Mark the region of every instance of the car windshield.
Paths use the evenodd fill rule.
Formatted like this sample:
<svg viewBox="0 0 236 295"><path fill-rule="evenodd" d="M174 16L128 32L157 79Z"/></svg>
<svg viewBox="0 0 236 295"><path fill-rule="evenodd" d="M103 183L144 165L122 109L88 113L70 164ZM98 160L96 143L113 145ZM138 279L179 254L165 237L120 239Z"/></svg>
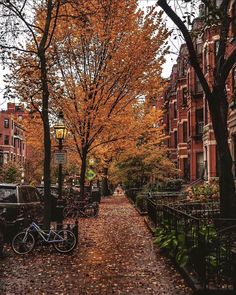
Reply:
<svg viewBox="0 0 236 295"><path fill-rule="evenodd" d="M16 193L16 188L14 187L0 187L0 203L15 203L17 202Z"/></svg>

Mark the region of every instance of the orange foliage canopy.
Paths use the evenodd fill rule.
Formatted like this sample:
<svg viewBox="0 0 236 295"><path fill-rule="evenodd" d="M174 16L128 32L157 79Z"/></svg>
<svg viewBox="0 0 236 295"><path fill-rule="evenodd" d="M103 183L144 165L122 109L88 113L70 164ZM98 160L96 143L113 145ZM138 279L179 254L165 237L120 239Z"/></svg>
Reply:
<svg viewBox="0 0 236 295"><path fill-rule="evenodd" d="M119 125L127 107L154 92L161 83L161 68L167 48L166 41L168 34L163 24L161 24L162 17L161 13L154 13L145 18L143 24L138 24L143 13L137 9L137 1L132 0L128 1L102 1L94 0L92 1L78 1L76 8L70 3L64 6L65 17L60 20L56 33L56 40L53 45L53 50L57 63L54 69L54 76L57 80L58 88L63 89L55 108L62 107L64 111L68 127L73 135L76 146L82 162L82 166L86 164L87 155L99 144L106 143L113 140L115 125ZM110 139L104 135L111 133Z"/></svg>

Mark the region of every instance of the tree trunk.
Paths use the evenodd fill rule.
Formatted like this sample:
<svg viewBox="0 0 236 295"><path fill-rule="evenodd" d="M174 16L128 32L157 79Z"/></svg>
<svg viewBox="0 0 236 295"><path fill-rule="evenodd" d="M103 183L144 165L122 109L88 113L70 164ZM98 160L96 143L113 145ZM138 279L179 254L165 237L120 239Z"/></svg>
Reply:
<svg viewBox="0 0 236 295"><path fill-rule="evenodd" d="M42 103L43 101L42 108L43 125L44 133L44 200L45 198L44 205L44 228L48 229L50 226L52 209L51 190L50 192L51 184L51 178L50 174L51 170L50 168L51 158L51 149L50 130L48 112L49 98L49 94L47 74L46 60L45 55L44 49L39 55L41 66L41 73L42 91L43 89L42 98Z"/></svg>
<svg viewBox="0 0 236 295"><path fill-rule="evenodd" d="M105 196L109 196L110 194L109 188L108 185L108 167L103 167L103 171L102 184L102 195Z"/></svg>
<svg viewBox="0 0 236 295"><path fill-rule="evenodd" d="M88 150L84 149L82 151L82 159L80 175L80 194L81 198L84 198L85 188L85 182L86 168L87 164L86 166L87 155L87 151Z"/></svg>
<svg viewBox="0 0 236 295"><path fill-rule="evenodd" d="M232 159L229 146L228 139L227 119L228 115L228 105L226 93L224 87L215 87L212 93L212 97L210 100L209 107L211 115L212 123L218 150L219 154L219 159L220 167L219 176L220 198L220 204L221 216L225 218L236 218L236 203L235 188L234 179L232 171Z"/></svg>

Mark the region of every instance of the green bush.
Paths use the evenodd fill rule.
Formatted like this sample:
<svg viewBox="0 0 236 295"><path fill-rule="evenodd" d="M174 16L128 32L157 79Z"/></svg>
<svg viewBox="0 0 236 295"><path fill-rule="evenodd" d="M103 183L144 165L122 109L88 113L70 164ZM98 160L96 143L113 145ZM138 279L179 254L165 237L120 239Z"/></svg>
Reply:
<svg viewBox="0 0 236 295"><path fill-rule="evenodd" d="M192 240L191 246L186 244L186 237L184 232L180 232L177 234L175 230L168 230L168 226L163 226L165 227L157 228L155 234L156 238L154 242L167 256L175 260L177 264L181 267L183 267L187 265L189 261L192 254L197 248L197 244ZM206 226L204 225L200 227L198 233L195 228L192 228L192 236L196 236L198 234L202 236L205 241L206 249L209 249L205 254L207 268L212 271L217 271L217 256L216 258L217 253L214 249L218 246L218 239L217 234L215 228L211 225ZM220 250L223 256L226 254L226 250L224 246L221 246Z"/></svg>
<svg viewBox="0 0 236 295"><path fill-rule="evenodd" d="M161 191L180 191L183 183L183 180L181 179L173 179L169 180L165 182L159 184L158 190Z"/></svg>

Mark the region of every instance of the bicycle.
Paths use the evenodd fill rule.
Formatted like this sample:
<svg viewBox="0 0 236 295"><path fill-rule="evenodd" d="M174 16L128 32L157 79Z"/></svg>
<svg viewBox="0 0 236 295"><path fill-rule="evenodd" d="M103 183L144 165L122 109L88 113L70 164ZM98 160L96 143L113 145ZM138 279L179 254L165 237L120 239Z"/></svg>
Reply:
<svg viewBox="0 0 236 295"><path fill-rule="evenodd" d="M60 253L68 253L72 251L76 246L77 242L76 238L74 234L71 230L66 229L58 230L58 231L51 229L47 233L43 230L34 222L32 222L29 227L25 230L15 235L13 239L11 244L13 251L17 254L21 255L30 253L34 248L36 242L35 237L33 234L35 232L41 237L44 242L48 244L52 244L56 250Z"/></svg>
<svg viewBox="0 0 236 295"><path fill-rule="evenodd" d="M96 202L95 202L88 204L84 204L84 202L78 202L71 205L66 206L63 210L63 217L66 218L75 218L79 216L82 217L96 217L98 216L99 208L99 204Z"/></svg>

